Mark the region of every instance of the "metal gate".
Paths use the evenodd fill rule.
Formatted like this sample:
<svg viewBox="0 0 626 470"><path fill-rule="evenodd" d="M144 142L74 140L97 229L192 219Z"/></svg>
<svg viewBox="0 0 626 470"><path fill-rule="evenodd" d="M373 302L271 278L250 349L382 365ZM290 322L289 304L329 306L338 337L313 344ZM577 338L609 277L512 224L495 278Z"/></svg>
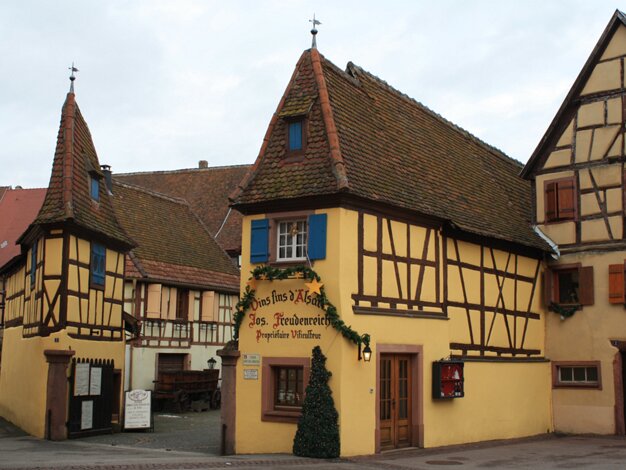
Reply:
<svg viewBox="0 0 626 470"><path fill-rule="evenodd" d="M82 437L92 435L110 433L112 429L112 419L114 398L114 365L113 360L92 359L73 359L71 368L70 385L68 433L69 438Z"/></svg>

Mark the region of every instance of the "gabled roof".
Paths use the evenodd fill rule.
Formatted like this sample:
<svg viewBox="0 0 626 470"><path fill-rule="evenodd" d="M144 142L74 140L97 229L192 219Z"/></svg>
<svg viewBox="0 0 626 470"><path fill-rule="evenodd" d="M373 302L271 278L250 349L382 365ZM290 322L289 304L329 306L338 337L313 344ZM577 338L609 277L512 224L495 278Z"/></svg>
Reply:
<svg viewBox="0 0 626 470"><path fill-rule="evenodd" d="M230 259L216 242L185 200L167 196L136 186L114 181L113 188L113 204L120 222L125 230L139 244L131 251L127 261L126 277L144 278L169 283L178 283L220 289L235 292L239 290L239 272Z"/></svg>
<svg viewBox="0 0 626 470"><path fill-rule="evenodd" d="M20 247L16 242L19 237L28 227L30 223L34 220L42 205L46 192L46 188L28 189L21 189L0 188L0 209L0 268L21 253Z"/></svg>
<svg viewBox="0 0 626 470"><path fill-rule="evenodd" d="M401 208L445 222L464 231L541 249L549 248L533 231L531 225L531 192L529 183L518 177L522 165L409 97L396 90L380 79L349 62L345 72L327 60L314 48L303 53L278 108L271 121L257 160L237 191L231 195L234 207L249 211L255 204L326 195L349 195ZM285 162L286 121L280 117L283 110L308 100L313 100L308 116L308 140L304 158L293 163Z"/></svg>
<svg viewBox="0 0 626 470"><path fill-rule="evenodd" d="M241 215L236 211L229 212L229 205L228 196L236 187L249 169L251 165L236 165L219 167L186 169L171 171L162 171L114 174L114 179L121 182L137 185L164 194L185 199L213 235L219 233L216 240L225 250L239 252L241 248Z"/></svg>
<svg viewBox="0 0 626 470"><path fill-rule="evenodd" d="M62 223L68 223L115 243L126 249L134 245L117 220L108 195L90 132L75 100L74 92L69 92L62 109L61 120L48 190L42 207L32 226ZM92 200L90 194L90 174L99 178L100 189L99 203Z"/></svg>
<svg viewBox="0 0 626 470"><path fill-rule="evenodd" d="M578 103L576 101L584 87L592 72L597 61L601 58L610 42L617 29L621 26L626 26L626 15L620 11L616 10L575 81L549 126L533 153L520 174L523 178L530 178L535 168L545 154L547 149L552 146L561 135L568 124L572 116L576 111Z"/></svg>

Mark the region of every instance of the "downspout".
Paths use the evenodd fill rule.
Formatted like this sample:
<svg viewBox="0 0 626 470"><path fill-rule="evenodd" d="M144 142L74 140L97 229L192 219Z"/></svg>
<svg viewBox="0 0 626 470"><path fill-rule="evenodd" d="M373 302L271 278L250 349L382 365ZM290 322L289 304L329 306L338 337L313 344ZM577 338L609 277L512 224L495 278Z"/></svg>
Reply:
<svg viewBox="0 0 626 470"><path fill-rule="evenodd" d="M537 225L533 225L533 229L537 234L539 236L552 248L553 252L551 255L556 261L560 258L560 252L557 244L552 240L543 232L541 230Z"/></svg>

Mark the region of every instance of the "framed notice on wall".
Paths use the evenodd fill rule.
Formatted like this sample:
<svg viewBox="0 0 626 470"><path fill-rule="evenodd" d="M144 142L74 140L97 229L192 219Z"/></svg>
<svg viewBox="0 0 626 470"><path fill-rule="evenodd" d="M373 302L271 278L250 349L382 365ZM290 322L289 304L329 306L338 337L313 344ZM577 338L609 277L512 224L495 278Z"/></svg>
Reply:
<svg viewBox="0 0 626 470"><path fill-rule="evenodd" d="M151 409L151 391L145 390L132 390L125 393L124 422L124 430L149 429L153 429L153 425Z"/></svg>

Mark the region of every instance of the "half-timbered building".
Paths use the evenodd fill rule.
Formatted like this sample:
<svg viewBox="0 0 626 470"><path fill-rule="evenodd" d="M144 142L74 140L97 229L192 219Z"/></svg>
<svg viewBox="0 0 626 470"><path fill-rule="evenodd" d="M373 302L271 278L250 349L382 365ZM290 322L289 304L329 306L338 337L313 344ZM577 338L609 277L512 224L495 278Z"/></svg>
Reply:
<svg viewBox="0 0 626 470"><path fill-rule="evenodd" d="M338 413L342 455L366 454L405 446L434 446L543 433L551 429L549 370L544 348L545 316L542 310L540 280L542 258L551 247L533 231L528 208L531 202L530 185L518 176L523 166L351 62L344 71L331 63L314 47L303 53L271 120L257 160L232 197L234 207L244 214L242 244L242 317L238 332L238 350L222 352L235 365L236 403L224 416L236 415L226 426L227 448L236 452L290 452L307 382L312 347L320 345L332 375L330 383ZM372 351L371 362L360 360Z"/></svg>
<svg viewBox="0 0 626 470"><path fill-rule="evenodd" d="M140 187L119 182L114 176L111 188L114 208L121 224L137 244L126 258L126 278L124 286L124 310L138 321L138 336L128 342L126 359L127 365L125 385L127 389L136 388L154 390L160 371L197 370L207 369L209 360L213 359L219 368L219 358L215 352L232 339L232 312L237 301L239 272L226 253L215 241L187 201L157 193Z"/></svg>
<svg viewBox="0 0 626 470"><path fill-rule="evenodd" d="M564 432L625 433L625 405L626 332L624 269L626 261L625 224L625 141L626 92L624 65L626 54L626 15L616 11L542 139L521 174L533 185L533 219L538 228L554 244L557 255L551 258L545 274L544 302L554 313L548 314L546 353L551 358L552 370L551 378L555 429Z"/></svg>
<svg viewBox="0 0 626 470"><path fill-rule="evenodd" d="M63 105L50 182L42 206L34 220L19 238L20 254L1 268L1 274L7 277L2 352L4 359L0 373L0 414L34 436L61 439L68 435L111 430L113 423L119 418L124 364L123 287L124 283L124 255L134 244L116 218L88 127L77 105L72 87Z"/></svg>

